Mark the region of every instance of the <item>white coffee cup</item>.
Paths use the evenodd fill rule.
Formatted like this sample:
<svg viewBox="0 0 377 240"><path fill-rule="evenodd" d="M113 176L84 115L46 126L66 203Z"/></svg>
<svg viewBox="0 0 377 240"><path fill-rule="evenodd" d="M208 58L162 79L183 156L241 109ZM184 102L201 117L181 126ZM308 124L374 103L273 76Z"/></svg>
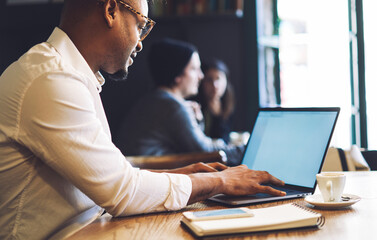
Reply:
<svg viewBox="0 0 377 240"><path fill-rule="evenodd" d="M318 186L323 198L324 202L340 202L341 200L341 196L343 192L345 184L346 177L344 173L330 172L323 172L316 175L317 182Z"/></svg>

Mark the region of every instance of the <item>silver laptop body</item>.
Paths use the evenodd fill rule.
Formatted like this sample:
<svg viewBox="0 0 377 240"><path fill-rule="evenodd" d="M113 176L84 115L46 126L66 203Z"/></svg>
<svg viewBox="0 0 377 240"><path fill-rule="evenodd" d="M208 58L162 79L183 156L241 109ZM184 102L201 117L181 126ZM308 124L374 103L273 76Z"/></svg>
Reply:
<svg viewBox="0 0 377 240"><path fill-rule="evenodd" d="M223 203L230 205L236 205L258 203L273 201L291 198L303 197L314 193L316 182L316 174L321 170L330 142L340 110L340 108L263 108L259 109L243 156L242 163L248 166L250 169L268 171L269 173L282 180L287 184L283 187L274 187L287 192L287 195L278 197L267 194L260 194L236 197L234 196L227 196L222 194L214 196L210 200Z"/></svg>

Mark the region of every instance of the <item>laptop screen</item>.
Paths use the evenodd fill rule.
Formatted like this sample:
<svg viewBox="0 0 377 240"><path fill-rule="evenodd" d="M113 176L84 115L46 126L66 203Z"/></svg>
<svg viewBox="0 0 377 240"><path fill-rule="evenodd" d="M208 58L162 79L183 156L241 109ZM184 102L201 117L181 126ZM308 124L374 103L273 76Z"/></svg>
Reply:
<svg viewBox="0 0 377 240"><path fill-rule="evenodd" d="M339 110L337 107L331 110L323 111L317 109L311 110L307 109L283 110L265 110L261 109L259 112L244 155L243 161L250 169L267 171L271 174L289 184L313 188L316 180L315 176L319 171L336 122Z"/></svg>

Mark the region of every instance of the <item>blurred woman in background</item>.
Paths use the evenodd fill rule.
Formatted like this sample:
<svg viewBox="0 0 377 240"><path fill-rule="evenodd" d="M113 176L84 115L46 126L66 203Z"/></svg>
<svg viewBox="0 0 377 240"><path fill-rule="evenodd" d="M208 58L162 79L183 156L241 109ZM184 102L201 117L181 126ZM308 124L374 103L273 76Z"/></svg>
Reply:
<svg viewBox="0 0 377 240"><path fill-rule="evenodd" d="M191 44L173 39L165 39L153 44L149 53L149 63L150 71L156 87L153 91L145 94L134 106L125 118L119 133L117 146L125 153L132 155L164 155L195 152L210 152L222 150L226 153L228 160L228 165L238 165L242 156L244 145L235 146L226 144L222 139L216 139L206 136L200 127L197 121L198 117L201 113L199 104L185 100L197 94L200 83L204 76L201 67L201 62L197 48Z"/></svg>
<svg viewBox="0 0 377 240"><path fill-rule="evenodd" d="M218 59L214 59L202 65L204 77L199 88L199 93L197 97L198 101L201 105L204 119L204 131L206 135L212 138L220 138L229 143L229 135L232 129L232 121L231 121L235 106L235 101L233 88L231 84L228 80L229 74L228 68L224 62Z"/></svg>

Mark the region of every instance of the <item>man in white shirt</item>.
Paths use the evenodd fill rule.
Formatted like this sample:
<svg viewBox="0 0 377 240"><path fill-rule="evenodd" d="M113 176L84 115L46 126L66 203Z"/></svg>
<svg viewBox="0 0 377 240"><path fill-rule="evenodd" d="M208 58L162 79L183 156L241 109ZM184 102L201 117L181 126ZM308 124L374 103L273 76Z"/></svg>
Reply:
<svg viewBox="0 0 377 240"><path fill-rule="evenodd" d="M157 211L177 210L191 203L202 200L219 193L235 195L251 194L261 192L277 195L286 194L270 187L259 185L268 182L279 185L285 184L266 172L252 171L243 166L228 168L219 164L208 165L200 164L165 173L157 173L133 168L112 142L109 129L99 95L104 80L98 70L102 70L119 77L126 77L128 68L142 47L142 41L153 26L153 21L146 17L148 8L146 0L130 0L126 1L106 0L66 0L59 27L55 28L48 40L33 47L3 73L0 78L0 239L27 239L64 238L88 224L103 213L104 209L114 216L122 216ZM188 174L170 174L176 172ZM211 173L194 173L205 171Z"/></svg>

